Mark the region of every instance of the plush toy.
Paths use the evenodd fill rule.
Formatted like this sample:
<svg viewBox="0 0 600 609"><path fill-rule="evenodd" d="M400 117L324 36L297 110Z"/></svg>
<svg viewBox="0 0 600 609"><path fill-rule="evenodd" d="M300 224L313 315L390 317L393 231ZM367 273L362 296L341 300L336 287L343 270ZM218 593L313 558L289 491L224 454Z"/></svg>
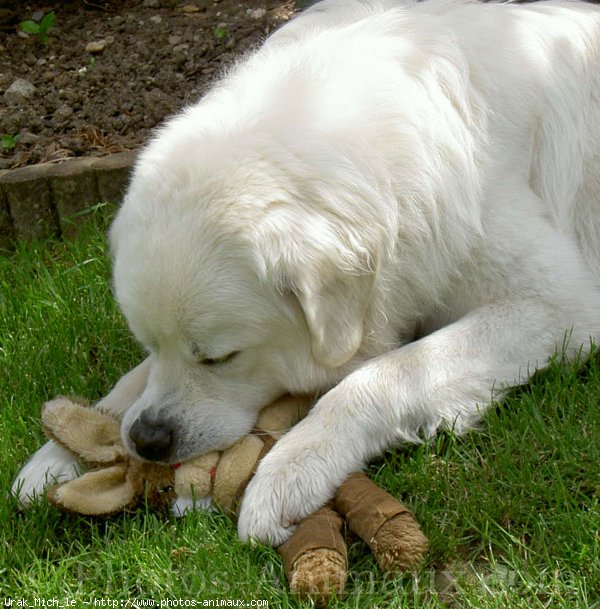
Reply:
<svg viewBox="0 0 600 609"><path fill-rule="evenodd" d="M121 442L119 421L112 416L90 407L84 401L61 397L44 404L42 420L46 435L73 452L89 469L74 480L54 485L47 492L48 500L62 510L92 516L108 516L134 506L144 500L155 506L170 507L179 516L198 502L214 504L231 515L235 514L244 489L261 458L284 433L307 413L310 402L303 398L283 398L262 410L255 430L225 451L208 453L176 466L145 462L130 456ZM342 594L346 582L348 566L346 546L342 530L345 523L368 544L382 570L395 573L415 569L421 561L427 549L427 541L410 511L389 494L378 487L362 473L354 473L343 483L333 501L300 522L290 539L278 548L292 592L313 598L318 605L324 605L332 594Z"/></svg>

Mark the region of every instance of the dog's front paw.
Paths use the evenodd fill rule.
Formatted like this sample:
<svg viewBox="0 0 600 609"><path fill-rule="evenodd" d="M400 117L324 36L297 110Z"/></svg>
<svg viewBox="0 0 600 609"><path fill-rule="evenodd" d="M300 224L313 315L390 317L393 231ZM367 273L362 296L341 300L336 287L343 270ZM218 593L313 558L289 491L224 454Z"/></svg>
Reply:
<svg viewBox="0 0 600 609"><path fill-rule="evenodd" d="M22 506L26 506L39 499L43 494L46 486L58 482L70 480L77 476L78 472L77 467L78 463L72 453L53 441L49 441L33 455L18 473L12 486L12 494L18 498Z"/></svg>
<svg viewBox="0 0 600 609"><path fill-rule="evenodd" d="M261 462L256 474L248 486L244 495L238 519L238 532L242 540L255 540L276 547L285 542L293 532L297 523L327 502L348 473L331 466L332 462L321 447L302 447L296 450L292 443L288 442L286 435Z"/></svg>

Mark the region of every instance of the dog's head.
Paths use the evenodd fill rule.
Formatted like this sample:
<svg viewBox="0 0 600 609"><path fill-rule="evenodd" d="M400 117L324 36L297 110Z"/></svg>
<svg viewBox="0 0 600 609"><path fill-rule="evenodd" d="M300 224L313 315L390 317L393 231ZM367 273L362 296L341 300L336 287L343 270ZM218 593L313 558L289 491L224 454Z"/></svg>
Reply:
<svg viewBox="0 0 600 609"><path fill-rule="evenodd" d="M123 418L123 437L131 451L151 460L176 462L213 449L223 449L250 431L261 408L286 392L320 392L339 380L360 356L364 321L370 302L377 265L377 248L366 247L364 236L373 232L373 224L340 213L340 201L323 201L323 194L306 175L298 184L300 168L282 168L281 161L211 159L209 171L185 170L185 159L170 167L160 166L149 153L139 162L128 195L110 232L116 297L136 337L149 352L152 364L146 390Z"/></svg>

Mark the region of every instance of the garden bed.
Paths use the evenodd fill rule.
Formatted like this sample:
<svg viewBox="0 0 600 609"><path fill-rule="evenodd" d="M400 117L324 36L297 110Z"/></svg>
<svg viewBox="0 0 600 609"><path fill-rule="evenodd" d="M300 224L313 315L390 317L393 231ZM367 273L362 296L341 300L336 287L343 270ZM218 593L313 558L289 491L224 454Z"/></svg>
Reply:
<svg viewBox="0 0 600 609"><path fill-rule="evenodd" d="M297 6L292 0L63 0L41 0L33 3L5 2L0 9L0 93L4 107L0 115L0 135L2 139L0 170L80 156L103 155L137 148L148 138L153 128L167 116L199 98L227 64L262 41L267 34L290 18ZM32 21L42 28L53 11L53 27L39 33L26 33L34 28L21 25L25 21Z"/></svg>

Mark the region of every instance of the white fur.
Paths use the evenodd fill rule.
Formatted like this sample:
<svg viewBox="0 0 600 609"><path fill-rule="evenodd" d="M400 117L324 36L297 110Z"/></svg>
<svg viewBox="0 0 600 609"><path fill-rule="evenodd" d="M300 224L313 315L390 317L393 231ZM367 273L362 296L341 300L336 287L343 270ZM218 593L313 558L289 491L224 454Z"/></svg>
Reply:
<svg viewBox="0 0 600 609"><path fill-rule="evenodd" d="M472 426L495 395L524 380L558 350L570 357L600 335L600 10L584 3L546 2L520 6L433 0L426 2L327 0L276 32L263 47L237 65L204 99L167 123L140 156L127 197L111 231L116 296L135 334L150 352L147 388L123 417L123 437L134 450L127 433L140 413L173 426L176 439L170 461L227 445L250 429L259 408L285 391L323 394L310 415L285 436L263 461L245 495L239 520L239 535L278 544L289 536L295 522L326 501L343 479L390 445L425 438L444 425L460 432ZM205 361L239 351L230 361L212 366Z"/></svg>
<svg viewBox="0 0 600 609"><path fill-rule="evenodd" d="M12 493L19 497L21 504L26 505L40 498L46 485L67 481L77 476L78 471L77 462L72 453L65 448L53 441L49 441L36 452L33 456L20 470L12 485Z"/></svg>

